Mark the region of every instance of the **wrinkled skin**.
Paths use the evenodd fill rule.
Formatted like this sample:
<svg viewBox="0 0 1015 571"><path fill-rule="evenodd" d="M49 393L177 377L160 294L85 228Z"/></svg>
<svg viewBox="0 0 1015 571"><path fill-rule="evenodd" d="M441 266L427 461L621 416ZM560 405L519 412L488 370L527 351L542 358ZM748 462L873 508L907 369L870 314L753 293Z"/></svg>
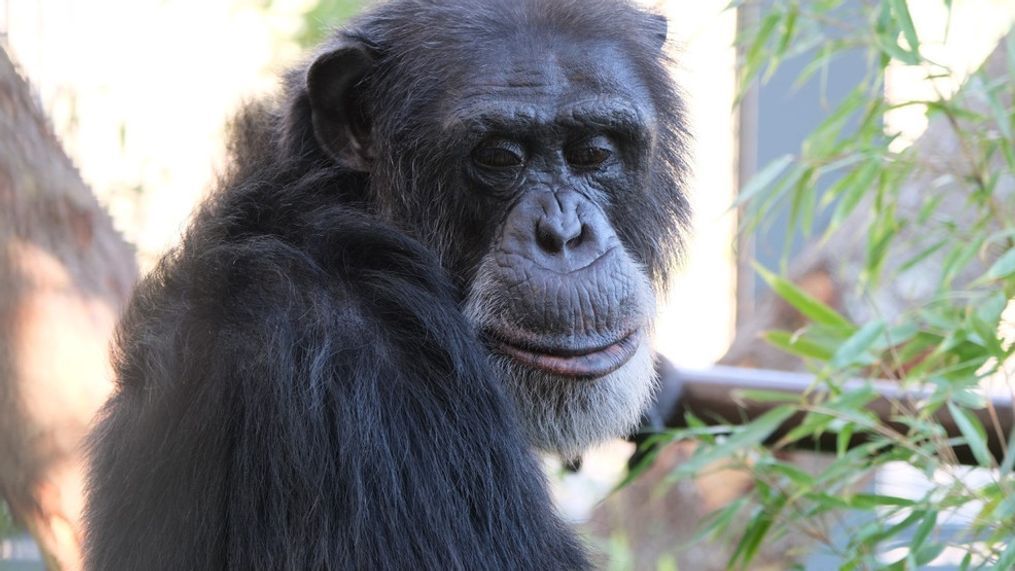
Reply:
<svg viewBox="0 0 1015 571"><path fill-rule="evenodd" d="M508 58L495 92L451 104L478 143L464 170L465 187L484 197L497 228L470 289L466 313L494 351L496 364L523 412L529 436L537 446L572 458L590 444L631 431L651 396L653 379L649 335L655 303L648 276L629 255L607 214L612 202L636 195L647 175L655 115L636 79L625 73L625 60L616 53L601 54L570 44L558 55L552 47L521 51Z"/></svg>

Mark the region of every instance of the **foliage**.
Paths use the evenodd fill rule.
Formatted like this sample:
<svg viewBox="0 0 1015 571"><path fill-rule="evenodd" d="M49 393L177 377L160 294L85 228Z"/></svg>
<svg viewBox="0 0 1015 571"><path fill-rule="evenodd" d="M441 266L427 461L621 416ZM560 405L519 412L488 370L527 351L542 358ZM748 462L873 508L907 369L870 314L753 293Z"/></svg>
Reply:
<svg viewBox="0 0 1015 571"><path fill-rule="evenodd" d="M993 455L986 446L986 434L999 430L990 403L979 388L987 377L1006 377L1015 345L999 331L1004 309L1015 294L1015 197L1011 189L1015 163L1015 40L1007 39L1008 67L1000 75L975 72L956 96L928 101L891 101L885 94L886 71L892 63L923 67L933 75L953 72L926 57L905 0L778 0L767 2L756 24L743 35L742 85L769 77L787 58L809 57L799 82L828 73L830 61L849 52L865 54L868 74L805 140L798 154L773 161L743 188L739 202L747 212L746 229L756 227L781 204L790 210L790 231L813 235L816 219L824 215L831 223L819 238L826 241L844 230L865 243L854 298L866 300L868 317L850 318L806 294L785 276L757 268L769 287L804 316L807 324L796 331L768 331L766 341L805 360L817 377L815 389L801 398L755 393L742 398L781 402L769 413L749 425L716 429L689 418L689 428L656 436L655 442L697 438L701 443L693 457L671 476L685 479L718 462L752 471L755 486L751 495L714 513L702 530L703 535L741 534L728 566L747 568L765 542L792 534L813 538L838 557L842 569L915 569L928 564L947 548L964 552L960 568L1013 568L1015 561L1015 447ZM961 151L944 165L922 155L919 145L901 149L882 121L891 109L923 104L931 121L947 124ZM927 494L915 498L865 493L861 484L877 469L893 461L905 462L934 480ZM817 474L808 473L776 455L777 450L826 436L835 439L838 454ZM922 395L918 402L896 402L895 424L886 425L866 408L879 396L871 381L847 382L852 378L889 378ZM928 281L930 294L906 307L881 308L874 294L908 272ZM980 484L954 462L954 446L967 446L987 476ZM958 534L946 535L938 524L959 508L976 514ZM760 447L789 415L804 412L804 422L767 449ZM937 415L946 411L954 418L962 437L949 439ZM858 518L860 522L843 542L828 530ZM932 187L913 189L914 181L933 181ZM815 190L827 181L828 191Z"/></svg>
<svg viewBox="0 0 1015 571"><path fill-rule="evenodd" d="M364 0L318 0L314 6L304 13L302 29L296 40L303 47L313 47L322 41L332 29L358 12L364 4Z"/></svg>

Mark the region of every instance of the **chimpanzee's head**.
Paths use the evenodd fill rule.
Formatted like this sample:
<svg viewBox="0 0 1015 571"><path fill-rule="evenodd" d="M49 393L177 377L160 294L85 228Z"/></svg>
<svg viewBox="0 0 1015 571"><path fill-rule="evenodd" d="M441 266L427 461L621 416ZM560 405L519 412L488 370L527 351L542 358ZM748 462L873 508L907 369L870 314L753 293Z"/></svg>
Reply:
<svg viewBox="0 0 1015 571"><path fill-rule="evenodd" d="M653 356L650 343L656 296L663 288L689 212L683 191L686 135L682 104L667 71L665 20L621 1L593 0L403 0L383 4L344 29L310 66L306 77L316 138L329 155L345 167L368 173L371 203L378 214L430 245L462 287L464 310L491 351L493 364L516 401L534 445L570 458L589 445L634 428L654 389Z"/></svg>

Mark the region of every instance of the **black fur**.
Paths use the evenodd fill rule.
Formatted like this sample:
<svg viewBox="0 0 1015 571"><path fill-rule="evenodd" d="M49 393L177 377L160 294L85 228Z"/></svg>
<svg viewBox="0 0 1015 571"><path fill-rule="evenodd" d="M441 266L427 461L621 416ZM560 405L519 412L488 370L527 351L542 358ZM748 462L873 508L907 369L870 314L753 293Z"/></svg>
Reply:
<svg viewBox="0 0 1015 571"><path fill-rule="evenodd" d="M94 570L297 569L573 569L588 566L583 547L555 513L540 469L523 435L514 409L490 371L487 352L461 313L462 291L491 231L469 207L432 197L449 190L444 180L458 142L438 140L431 124L441 82L460 72L455 60L470 40L495 38L510 26L557 26L539 33L620 37L656 84L662 79L657 33L635 31L641 12L615 2L522 2L504 9L499 2L404 0L381 5L335 37L363 41L380 63L363 82L378 149L369 175L336 162L314 135L304 67L290 73L282 101L250 105L234 124L231 170L196 216L184 239L139 286L119 328L115 362L118 386L92 438L92 462L87 519L87 568ZM652 171L664 191L615 208L618 216L639 221L617 230L654 277L661 280L687 209L677 185L685 164L677 151L683 135L679 104L672 92L659 87L657 104L675 113L660 129L661 171ZM537 22L522 22L539 3Z"/></svg>
<svg viewBox="0 0 1015 571"><path fill-rule="evenodd" d="M432 256L412 240L344 207L320 207L298 218L306 237L293 243L282 236L250 235L228 240L215 239L209 218L139 289L121 327L118 369L121 386L98 433L90 503L88 564L90 569L396 569L411 561L416 568L575 568L584 565L580 548L553 514L538 470L499 388L492 384L480 348L457 309L453 292Z"/></svg>

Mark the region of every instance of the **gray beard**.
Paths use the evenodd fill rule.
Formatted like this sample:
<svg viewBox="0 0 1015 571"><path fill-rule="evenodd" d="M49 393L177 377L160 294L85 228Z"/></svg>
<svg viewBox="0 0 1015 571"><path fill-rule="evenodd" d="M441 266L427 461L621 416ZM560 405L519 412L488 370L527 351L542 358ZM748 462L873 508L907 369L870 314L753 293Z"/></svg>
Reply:
<svg viewBox="0 0 1015 571"><path fill-rule="evenodd" d="M585 380L559 377L519 365L507 357L495 354L490 357L492 365L514 402L529 441L540 450L558 455L567 462L577 458L587 449L609 439L631 435L638 428L642 413L647 409L655 393L657 382L652 351L648 342L644 341L634 356L623 367L602 378Z"/></svg>

